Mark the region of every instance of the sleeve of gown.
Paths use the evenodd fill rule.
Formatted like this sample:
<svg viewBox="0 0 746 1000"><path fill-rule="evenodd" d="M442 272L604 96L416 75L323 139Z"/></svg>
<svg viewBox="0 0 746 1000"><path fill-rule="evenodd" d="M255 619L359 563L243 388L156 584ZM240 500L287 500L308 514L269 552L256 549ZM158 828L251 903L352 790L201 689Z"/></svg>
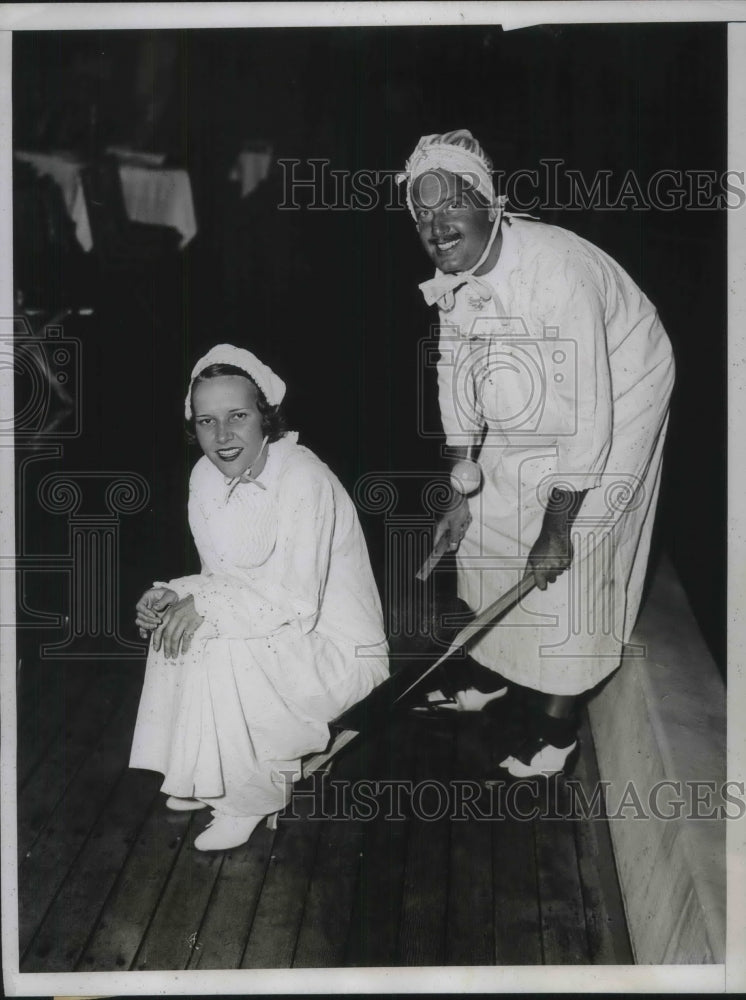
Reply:
<svg viewBox="0 0 746 1000"><path fill-rule="evenodd" d="M322 468L304 463L289 470L284 476L279 493L278 533L275 549L267 564L267 577L249 585L230 576L216 575L197 577L199 585L194 591L196 612L205 618L205 624L222 638L253 638L271 634L284 627L296 627L306 634L314 628L321 607L330 560L335 518L333 489Z"/></svg>
<svg viewBox="0 0 746 1000"><path fill-rule="evenodd" d="M455 327L442 323L439 336L439 358L437 365L438 398L441 421L447 446L461 446L469 444L484 422L482 417L475 409L470 374L469 358L472 350L469 341L459 337Z"/></svg>
<svg viewBox="0 0 746 1000"><path fill-rule="evenodd" d="M554 329L559 340L558 367L554 368L555 347L548 341L546 355L550 376L546 381L548 397L547 402L557 429L558 474L567 476L574 490L583 491L599 485L611 445L612 427L612 390L605 321L605 294L602 280L582 261L576 259L566 263L545 279L544 288L551 289L551 303L545 314L545 325Z"/></svg>
<svg viewBox="0 0 746 1000"><path fill-rule="evenodd" d="M167 581L154 581L153 587L164 587L172 590L177 594L179 599L194 593L196 588L200 587L204 577L198 575L191 575L174 579Z"/></svg>

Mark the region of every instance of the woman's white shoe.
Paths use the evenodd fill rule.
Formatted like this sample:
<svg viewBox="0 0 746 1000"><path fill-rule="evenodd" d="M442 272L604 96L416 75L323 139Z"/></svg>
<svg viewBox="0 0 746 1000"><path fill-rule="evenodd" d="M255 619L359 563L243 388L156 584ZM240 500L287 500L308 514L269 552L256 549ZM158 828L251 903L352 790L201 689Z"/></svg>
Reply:
<svg viewBox="0 0 746 1000"><path fill-rule="evenodd" d="M266 817L262 816L234 816L218 813L213 813L213 819L204 832L197 837L194 842L195 848L202 851L217 850L225 850L239 846L247 842L255 828Z"/></svg>
<svg viewBox="0 0 746 1000"><path fill-rule="evenodd" d="M193 798L188 798L169 796L166 800L166 807L174 811L193 811L202 809L207 807L207 804Z"/></svg>

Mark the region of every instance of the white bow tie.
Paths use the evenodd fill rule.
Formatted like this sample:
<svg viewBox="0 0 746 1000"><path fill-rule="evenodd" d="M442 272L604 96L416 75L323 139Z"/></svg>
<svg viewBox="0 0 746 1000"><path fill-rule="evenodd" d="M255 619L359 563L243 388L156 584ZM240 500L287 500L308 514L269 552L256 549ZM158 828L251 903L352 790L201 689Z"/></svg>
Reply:
<svg viewBox="0 0 746 1000"><path fill-rule="evenodd" d="M458 274L440 274L420 284L419 287L428 305L432 305L437 302L442 310L447 312L453 309L455 302L455 292L466 283L478 294L481 299L488 301L493 298L494 293L490 285L485 281L470 273L460 273Z"/></svg>
<svg viewBox="0 0 746 1000"><path fill-rule="evenodd" d="M266 486L250 475L250 470L247 471L238 476L231 478L225 476L225 482L228 488L225 499L226 504L237 486L241 484L252 484L266 491Z"/></svg>
<svg viewBox="0 0 746 1000"><path fill-rule="evenodd" d="M250 466L239 475L234 477L223 477L228 488L224 502L227 503L236 487L240 484L252 484L257 486L263 490L266 490L266 486L251 475L253 467L257 464L268 442L268 437L265 435L260 450Z"/></svg>

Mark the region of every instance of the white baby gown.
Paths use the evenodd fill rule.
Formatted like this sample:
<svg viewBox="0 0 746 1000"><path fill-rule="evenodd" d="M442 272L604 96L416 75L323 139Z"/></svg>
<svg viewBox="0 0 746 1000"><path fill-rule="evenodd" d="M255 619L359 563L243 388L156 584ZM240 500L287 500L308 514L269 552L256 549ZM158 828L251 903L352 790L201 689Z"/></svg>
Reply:
<svg viewBox="0 0 746 1000"><path fill-rule="evenodd" d="M473 520L457 553L459 595L477 612L522 578L529 552L540 531L550 487L587 492L574 526L575 553L571 568L543 591L536 589L472 646L471 656L508 679L544 693L574 696L594 686L619 666L623 644L628 642L640 605L658 493L674 368L671 345L654 307L623 269L601 250L569 231L537 222L514 219L502 226L503 245L495 268L481 279L491 287L493 299L483 299L468 283L456 291L454 309L440 312L439 403L447 444L463 445L484 436L478 458L483 472L482 488L468 500Z"/></svg>
<svg viewBox="0 0 746 1000"><path fill-rule="evenodd" d="M389 674L381 607L362 530L352 501L335 475L291 433L269 445L266 463L256 483L231 484L205 456L196 463L190 480L189 521L203 572L165 583L181 597L192 593L197 613L204 617L186 654L168 661L161 650L149 652L129 766L164 773L163 791L173 796L199 798L230 815L265 815L285 805L302 756L324 749L329 739L328 723L365 696Z"/></svg>

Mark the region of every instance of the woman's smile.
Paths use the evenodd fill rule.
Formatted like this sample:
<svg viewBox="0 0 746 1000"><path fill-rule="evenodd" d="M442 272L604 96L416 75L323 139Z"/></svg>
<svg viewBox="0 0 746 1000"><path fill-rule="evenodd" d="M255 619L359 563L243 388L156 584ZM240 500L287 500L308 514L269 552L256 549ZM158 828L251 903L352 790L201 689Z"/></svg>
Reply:
<svg viewBox="0 0 746 1000"><path fill-rule="evenodd" d="M236 375L226 375L209 379L196 385L193 391L193 408L195 416L195 432L201 448L210 461L224 474L233 477L240 475L253 465L256 476L261 473L266 457L262 452L264 434L261 414L257 407L257 391L255 385L247 378Z"/></svg>

